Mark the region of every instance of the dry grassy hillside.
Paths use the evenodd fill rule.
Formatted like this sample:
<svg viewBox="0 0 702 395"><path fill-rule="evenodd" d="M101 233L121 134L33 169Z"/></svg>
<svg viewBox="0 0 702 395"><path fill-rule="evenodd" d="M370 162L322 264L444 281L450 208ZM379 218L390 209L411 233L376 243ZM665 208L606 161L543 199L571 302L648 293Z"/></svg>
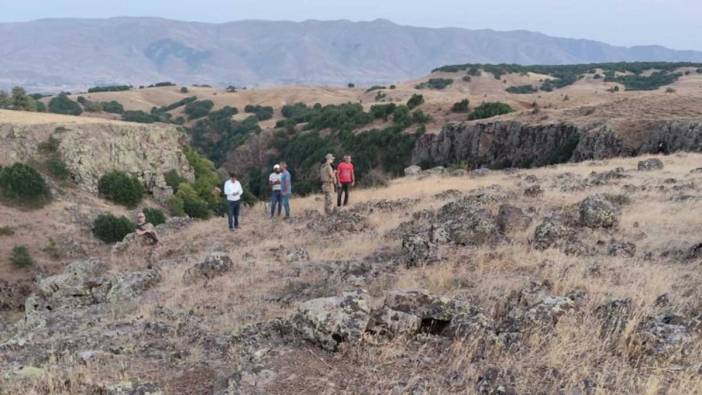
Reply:
<svg viewBox="0 0 702 395"><path fill-rule="evenodd" d="M109 252L104 248L89 249L90 255L107 263L107 269L74 269L80 281L62 278L47 281L57 288L33 298L53 307L50 311L34 305L25 322L0 332L0 369L4 381L0 393L135 393L127 389L168 394L411 393L442 394L515 394L538 393L597 394L702 394L701 365L700 223L694 215L700 208L702 155L681 153L651 161L636 168L642 157L562 165L532 170L425 173L392 181L388 187L353 191L351 206L330 217L322 216L320 195L293 199L293 220L269 220L262 205L244 210L241 230L229 233L223 218L163 229L163 246L151 263L144 260L149 252L133 240ZM29 222L61 207L46 212L27 214L5 209L4 215ZM85 230L75 229L75 236L87 237ZM111 284L106 297L101 293L105 283Z"/></svg>

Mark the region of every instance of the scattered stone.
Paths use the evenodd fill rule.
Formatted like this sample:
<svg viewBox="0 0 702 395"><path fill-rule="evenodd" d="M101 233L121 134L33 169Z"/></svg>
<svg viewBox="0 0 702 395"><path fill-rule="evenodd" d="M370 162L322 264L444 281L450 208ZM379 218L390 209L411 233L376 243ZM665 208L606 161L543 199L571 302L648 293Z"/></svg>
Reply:
<svg viewBox="0 0 702 395"><path fill-rule="evenodd" d="M540 185L537 185L539 184L527 187L524 191L524 196L532 198L536 198L542 196L544 192Z"/></svg>
<svg viewBox="0 0 702 395"><path fill-rule="evenodd" d="M702 173L702 167L700 167L698 168L692 169L690 172L690 174L698 174Z"/></svg>
<svg viewBox="0 0 702 395"><path fill-rule="evenodd" d="M435 244L429 240L429 236L423 236L420 234L407 234L402 239L402 248L404 259L404 263L409 267L421 266L435 261L437 258L436 252L437 252Z"/></svg>
<svg viewBox="0 0 702 395"><path fill-rule="evenodd" d="M302 303L299 307L292 320L293 326L304 338L317 344L329 351L335 351L340 344L347 341L356 342L360 340L367 329L371 318L370 298L366 290L359 289L349 292L344 292L341 296L315 299Z"/></svg>
<svg viewBox="0 0 702 395"><path fill-rule="evenodd" d="M665 359L671 358L678 354L685 352L685 346L692 341L691 330L692 323L683 317L671 314L663 314L655 317L648 317L642 320L627 340L628 352L631 359L637 362L640 358Z"/></svg>
<svg viewBox="0 0 702 395"><path fill-rule="evenodd" d="M129 382L123 382L111 385L107 387L106 392L107 395L160 395L163 393L160 389L156 384L150 383L138 383L127 381Z"/></svg>
<svg viewBox="0 0 702 395"><path fill-rule="evenodd" d="M621 242L612 240L608 248L608 253L610 256L631 257L635 256L636 250L636 244L629 242Z"/></svg>
<svg viewBox="0 0 702 395"><path fill-rule="evenodd" d="M664 165L662 161L656 158L652 158L647 160L639 161L638 164L638 170L641 171L647 171L660 170L664 168Z"/></svg>
<svg viewBox="0 0 702 395"><path fill-rule="evenodd" d="M404 169L404 175L407 176L414 176L419 175L422 171L421 167L420 167L416 165L412 165Z"/></svg>
<svg viewBox="0 0 702 395"><path fill-rule="evenodd" d="M632 300L628 298L626 299L615 299L607 302L599 306L595 309L595 316L603 322L600 330L600 336L604 339L609 339L613 342L615 342L623 331L631 318L632 312Z"/></svg>
<svg viewBox="0 0 702 395"><path fill-rule="evenodd" d="M478 378L475 387L476 393L482 395L516 395L517 393L515 387L516 380L514 375L509 370L495 367L490 367L483 372Z"/></svg>
<svg viewBox="0 0 702 395"><path fill-rule="evenodd" d="M618 167L612 170L598 173L599 172L592 172L590 175L590 184L594 186L607 185L610 181L614 180L618 180L631 177L626 174L624 168Z"/></svg>
<svg viewBox="0 0 702 395"><path fill-rule="evenodd" d="M450 189L441 192L434 195L434 198L441 200L452 200L457 199L463 196L463 194L461 191L454 189Z"/></svg>
<svg viewBox="0 0 702 395"><path fill-rule="evenodd" d="M186 271L183 276L183 282L191 282L199 279L203 279L207 281L231 271L233 264L232 260L226 253L220 252L212 252L203 261L195 265Z"/></svg>
<svg viewBox="0 0 702 395"><path fill-rule="evenodd" d="M534 175L527 175L524 179L527 183L530 183L534 184L539 182L539 178Z"/></svg>
<svg viewBox="0 0 702 395"><path fill-rule="evenodd" d="M106 295L106 300L111 303L117 303L133 301L138 296L142 294L147 290L162 280L159 272L155 270L148 270L140 272L135 272L119 273L109 281L111 285Z"/></svg>
<svg viewBox="0 0 702 395"><path fill-rule="evenodd" d="M336 210L330 215L323 215L316 213L306 225L308 229L324 234L334 234L342 232L353 233L362 232L368 230L370 226L365 216L350 210Z"/></svg>

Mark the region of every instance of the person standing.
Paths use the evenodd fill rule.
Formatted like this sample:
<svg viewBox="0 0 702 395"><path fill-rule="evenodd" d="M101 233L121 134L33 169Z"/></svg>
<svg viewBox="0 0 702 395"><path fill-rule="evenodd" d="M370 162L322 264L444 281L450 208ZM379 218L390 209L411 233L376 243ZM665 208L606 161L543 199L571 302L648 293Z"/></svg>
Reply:
<svg viewBox="0 0 702 395"><path fill-rule="evenodd" d="M353 164L351 162L351 155L345 155L343 161L337 166L337 170L336 172L338 181L337 196L337 207L342 207L342 195L344 195L343 206L348 205L349 193L349 188L355 186L355 173Z"/></svg>
<svg viewBox="0 0 702 395"><path fill-rule="evenodd" d="M282 203L281 180L281 169L279 164L275 164L273 173L270 174L269 179L269 184L272 189L271 209L270 214L273 219L277 206L277 213L279 217L281 215Z"/></svg>
<svg viewBox="0 0 702 395"><path fill-rule="evenodd" d="M281 172L281 189L282 203L285 213L285 217L286 219L290 218L290 208L289 201L291 196L292 190L291 179L291 175L287 169L287 162L280 162Z"/></svg>
<svg viewBox="0 0 702 395"><path fill-rule="evenodd" d="M230 171L230 179L225 182L224 187L224 192L226 196L228 204L228 222L229 230L232 231L239 228L239 220L238 220L240 209L240 200L243 193L243 189L240 183L236 178L236 174Z"/></svg>
<svg viewBox="0 0 702 395"><path fill-rule="evenodd" d="M322 185L322 190L324 194L324 210L326 214L330 214L334 211L332 194L336 183L336 176L332 164L334 160L334 156L330 153L325 155L325 160L320 169L320 177Z"/></svg>

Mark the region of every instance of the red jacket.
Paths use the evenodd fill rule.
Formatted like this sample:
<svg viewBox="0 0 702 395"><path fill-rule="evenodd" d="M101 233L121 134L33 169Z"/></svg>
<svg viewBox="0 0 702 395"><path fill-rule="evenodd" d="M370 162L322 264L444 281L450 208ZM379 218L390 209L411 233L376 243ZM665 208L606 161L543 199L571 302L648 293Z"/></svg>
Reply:
<svg viewBox="0 0 702 395"><path fill-rule="evenodd" d="M354 180L354 168L353 164L345 162L341 162L337 167L338 177L340 183L345 184L351 184Z"/></svg>

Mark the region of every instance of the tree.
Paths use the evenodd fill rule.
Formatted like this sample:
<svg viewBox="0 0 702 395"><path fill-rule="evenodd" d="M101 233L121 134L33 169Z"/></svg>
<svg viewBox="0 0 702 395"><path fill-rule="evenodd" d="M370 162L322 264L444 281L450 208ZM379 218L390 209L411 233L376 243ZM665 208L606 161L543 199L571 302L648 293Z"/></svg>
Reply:
<svg viewBox="0 0 702 395"><path fill-rule="evenodd" d="M468 99L464 99L459 102L454 103L451 109L452 112L457 113L467 113L469 109L469 101Z"/></svg>
<svg viewBox="0 0 702 395"><path fill-rule="evenodd" d="M135 227L133 223L130 220L123 216L117 217L109 213L105 213L98 216L93 223L93 234L99 239L107 243L115 243L123 240L126 235L133 232Z"/></svg>
<svg viewBox="0 0 702 395"><path fill-rule="evenodd" d="M415 108L423 104L424 103L424 99L423 95L419 94L413 94L411 98L407 101L407 106L410 110Z"/></svg>
<svg viewBox="0 0 702 395"><path fill-rule="evenodd" d="M59 114L72 115L80 115L83 111L80 105L72 100L65 94L60 94L50 100L48 108L50 112Z"/></svg>
<svg viewBox="0 0 702 395"><path fill-rule="evenodd" d="M17 86L12 89L12 103L13 109L17 110L28 111L36 111L36 101L25 93L27 92L21 87Z"/></svg>
<svg viewBox="0 0 702 395"><path fill-rule="evenodd" d="M474 111L469 115L469 119L471 120L488 118L504 114L510 113L514 111L509 105L501 102L488 102L482 104L474 109Z"/></svg>

